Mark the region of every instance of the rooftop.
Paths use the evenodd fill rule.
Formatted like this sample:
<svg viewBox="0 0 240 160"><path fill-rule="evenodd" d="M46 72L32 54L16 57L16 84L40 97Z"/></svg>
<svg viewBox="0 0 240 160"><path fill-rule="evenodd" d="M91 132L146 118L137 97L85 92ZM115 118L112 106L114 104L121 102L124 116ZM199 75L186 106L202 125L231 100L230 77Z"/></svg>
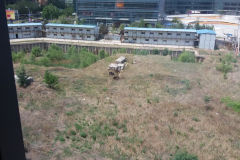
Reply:
<svg viewBox="0 0 240 160"><path fill-rule="evenodd" d="M39 26L43 24L40 23L19 23L15 24L8 24L9 27L13 27L26 26Z"/></svg>
<svg viewBox="0 0 240 160"><path fill-rule="evenodd" d="M164 31L168 32L166 31L173 32L183 32L196 33L197 31L198 30L188 29L176 29L162 28L145 28L131 27L125 27L125 30L131 30L146 31L163 31L164 33Z"/></svg>
<svg viewBox="0 0 240 160"><path fill-rule="evenodd" d="M206 29L202 30L197 30L197 34L209 34L216 35L216 32L212 30L209 30Z"/></svg>
<svg viewBox="0 0 240 160"><path fill-rule="evenodd" d="M46 25L46 26L61 27L69 27L84 28L96 28L96 26L92 25L83 25L69 24L61 24L53 23L49 23L47 24Z"/></svg>

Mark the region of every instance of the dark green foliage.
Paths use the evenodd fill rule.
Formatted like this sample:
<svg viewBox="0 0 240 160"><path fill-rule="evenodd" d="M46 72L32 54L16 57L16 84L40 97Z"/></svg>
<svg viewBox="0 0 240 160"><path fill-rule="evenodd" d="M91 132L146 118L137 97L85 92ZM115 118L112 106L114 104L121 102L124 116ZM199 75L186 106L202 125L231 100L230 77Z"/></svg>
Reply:
<svg viewBox="0 0 240 160"><path fill-rule="evenodd" d="M237 61L238 60L234 58L232 54L228 54L224 55L224 56L220 58L220 62L222 62L216 66L216 70L217 70L224 73L224 79L227 79L227 73L232 71L233 67L232 68L232 63L236 63Z"/></svg>
<svg viewBox="0 0 240 160"><path fill-rule="evenodd" d="M195 55L192 53L187 51L183 51L185 52L182 52L178 59L180 62L189 63L195 63Z"/></svg>
<svg viewBox="0 0 240 160"><path fill-rule="evenodd" d="M41 57L34 63L38 65L46 66L46 67L51 65L51 62L49 58L47 57Z"/></svg>
<svg viewBox="0 0 240 160"><path fill-rule="evenodd" d="M88 137L86 136L88 135L84 132L80 132L80 136L84 138Z"/></svg>
<svg viewBox="0 0 240 160"><path fill-rule="evenodd" d="M44 81L47 85L49 88L56 89L58 88L58 77L54 75L48 71L46 71L44 75Z"/></svg>
<svg viewBox="0 0 240 160"><path fill-rule="evenodd" d="M204 96L204 99L205 103L209 103L211 101L211 97L209 96Z"/></svg>
<svg viewBox="0 0 240 160"><path fill-rule="evenodd" d="M162 56L167 56L169 54L169 50L166 48L165 48L162 53L164 55Z"/></svg>
<svg viewBox="0 0 240 160"><path fill-rule="evenodd" d="M224 97L226 98L222 98L221 101L223 103L228 107L232 108L233 110L240 113L240 101L237 101L233 100L229 97Z"/></svg>
<svg viewBox="0 0 240 160"><path fill-rule="evenodd" d="M52 61L56 61L63 60L65 58L64 55L64 54L61 48L56 45L51 45L48 50L46 54L47 57Z"/></svg>
<svg viewBox="0 0 240 160"><path fill-rule="evenodd" d="M107 55L104 50L101 50L99 53L99 58L102 59L106 57Z"/></svg>
<svg viewBox="0 0 240 160"><path fill-rule="evenodd" d="M198 157L195 155L187 153L189 152L183 151L179 151L176 153L175 154L171 159L172 160L198 160Z"/></svg>
<svg viewBox="0 0 240 160"><path fill-rule="evenodd" d="M61 14L58 8L52 4L50 4L46 6L43 8L42 14L43 18L48 20L58 18L60 15Z"/></svg>
<svg viewBox="0 0 240 160"><path fill-rule="evenodd" d="M109 31L107 26L103 25L100 25L99 32L99 34L103 35L108 34Z"/></svg>
<svg viewBox="0 0 240 160"><path fill-rule="evenodd" d="M29 9L32 13L36 13L37 12L41 10L39 9L41 9L36 1L26 0L19 0L17 1L15 2L17 3L7 5L6 8L9 8L15 10L19 10L17 11L21 14L27 14L29 13L28 9L29 7Z"/></svg>
<svg viewBox="0 0 240 160"><path fill-rule="evenodd" d="M31 53L33 55L36 57L40 57L41 55L41 51L40 47L33 47Z"/></svg>
<svg viewBox="0 0 240 160"><path fill-rule="evenodd" d="M25 55L26 54L22 51L20 52L16 52L18 53L14 52L12 54L12 59L14 63L21 62Z"/></svg>
<svg viewBox="0 0 240 160"><path fill-rule="evenodd" d="M153 52L153 54L157 55L160 54L160 51L156 49L154 49Z"/></svg>
<svg viewBox="0 0 240 160"><path fill-rule="evenodd" d="M30 85L30 80L29 82L28 77L26 73L25 68L22 64L19 69L16 71L16 76L17 74L18 80L17 81L20 87L28 87L26 86Z"/></svg>

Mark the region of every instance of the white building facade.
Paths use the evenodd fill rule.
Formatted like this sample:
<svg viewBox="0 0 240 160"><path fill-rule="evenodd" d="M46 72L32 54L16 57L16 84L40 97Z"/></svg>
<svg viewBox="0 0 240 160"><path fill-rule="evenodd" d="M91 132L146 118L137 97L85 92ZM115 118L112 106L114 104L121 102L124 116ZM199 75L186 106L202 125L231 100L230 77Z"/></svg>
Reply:
<svg viewBox="0 0 240 160"><path fill-rule="evenodd" d="M196 34L197 34L196 30L178 29L174 29L154 28L143 28L129 27L125 27L124 32L124 42L127 43L135 43L146 44L165 45L170 45L189 46L194 46L194 43L196 39Z"/></svg>
<svg viewBox="0 0 240 160"><path fill-rule="evenodd" d="M199 48L202 49L213 50L215 49L216 33L214 31L208 30L199 30L197 31L199 38Z"/></svg>
<svg viewBox="0 0 240 160"><path fill-rule="evenodd" d="M48 23L50 24L46 24L46 37L48 38L65 39L80 40L84 40L93 41L97 39L99 34L99 29L97 26L87 25L83 25L65 24L60 24Z"/></svg>
<svg viewBox="0 0 240 160"><path fill-rule="evenodd" d="M23 24L19 23L21 24L8 24L9 36L10 39L15 39L32 38L37 38L42 37L42 24L40 23L21 23Z"/></svg>

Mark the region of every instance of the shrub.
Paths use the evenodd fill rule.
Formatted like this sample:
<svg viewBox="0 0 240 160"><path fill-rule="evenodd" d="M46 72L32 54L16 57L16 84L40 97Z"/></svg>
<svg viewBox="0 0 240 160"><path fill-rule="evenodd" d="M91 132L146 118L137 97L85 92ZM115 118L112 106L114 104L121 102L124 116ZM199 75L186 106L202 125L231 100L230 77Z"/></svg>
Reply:
<svg viewBox="0 0 240 160"><path fill-rule="evenodd" d="M104 50L101 50L99 53L99 58L101 59L105 59L103 58L107 57L107 55Z"/></svg>
<svg viewBox="0 0 240 160"><path fill-rule="evenodd" d="M166 48L165 48L162 53L164 55L162 56L167 56L169 54L169 50Z"/></svg>
<svg viewBox="0 0 240 160"><path fill-rule="evenodd" d="M159 50L155 49L154 48L153 53L155 55L157 55L161 52Z"/></svg>
<svg viewBox="0 0 240 160"><path fill-rule="evenodd" d="M195 55L192 53L187 51L183 51L185 52L182 52L178 59L180 62L189 63L195 63Z"/></svg>
<svg viewBox="0 0 240 160"><path fill-rule="evenodd" d="M26 73L25 68L22 64L19 69L16 71L16 76L17 74L18 80L17 81L20 87L28 87L26 86L30 85L30 80L29 82L28 77Z"/></svg>
<svg viewBox="0 0 240 160"><path fill-rule="evenodd" d="M14 52L12 54L12 59L14 63L21 62L24 57L25 57L25 53L22 51L20 52L16 52L18 53Z"/></svg>
<svg viewBox="0 0 240 160"><path fill-rule="evenodd" d="M35 62L37 65L48 66L52 65L51 64L51 62L49 58L47 57L42 57L38 59L37 62Z"/></svg>
<svg viewBox="0 0 240 160"><path fill-rule="evenodd" d="M232 108L234 111L239 112L240 112L240 101L235 101L233 100L229 97L224 97L226 98L222 98L221 101L223 103L228 107Z"/></svg>
<svg viewBox="0 0 240 160"><path fill-rule="evenodd" d="M170 159L173 160L198 160L198 157L195 155L189 154L188 152L184 151L179 151L173 156L174 157Z"/></svg>
<svg viewBox="0 0 240 160"><path fill-rule="evenodd" d="M56 89L58 88L58 77L54 75L48 71L46 71L44 75L44 81L47 85L49 88Z"/></svg>
<svg viewBox="0 0 240 160"><path fill-rule="evenodd" d="M31 53L33 55L36 57L42 56L41 55L41 51L40 47L33 47Z"/></svg>
<svg viewBox="0 0 240 160"><path fill-rule="evenodd" d="M232 54L227 54L222 57L222 62L225 63L236 63L237 61L238 60L234 58Z"/></svg>
<svg viewBox="0 0 240 160"><path fill-rule="evenodd" d="M218 64L216 67L216 71L217 70L224 73L225 74L226 74L231 71L232 71L232 67L231 64L227 63L220 63L222 64Z"/></svg>
<svg viewBox="0 0 240 160"><path fill-rule="evenodd" d="M86 136L88 135L84 132L80 132L80 136L84 138L88 137Z"/></svg>
<svg viewBox="0 0 240 160"><path fill-rule="evenodd" d="M51 45L48 50L46 54L49 59L53 61L62 60L65 58L64 55L64 54L61 48L56 45Z"/></svg>

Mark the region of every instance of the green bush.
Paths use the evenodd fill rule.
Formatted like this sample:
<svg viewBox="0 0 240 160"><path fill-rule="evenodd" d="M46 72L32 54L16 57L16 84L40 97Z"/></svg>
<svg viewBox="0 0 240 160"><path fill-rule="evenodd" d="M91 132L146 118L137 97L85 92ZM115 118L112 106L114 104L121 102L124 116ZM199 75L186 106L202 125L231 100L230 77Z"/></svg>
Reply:
<svg viewBox="0 0 240 160"><path fill-rule="evenodd" d="M231 54L227 54L222 57L222 62L225 63L236 63L237 61L237 59L232 56L234 55Z"/></svg>
<svg viewBox="0 0 240 160"><path fill-rule="evenodd" d="M101 50L99 53L99 58L101 59L105 59L103 58L107 57L107 55L104 50Z"/></svg>
<svg viewBox="0 0 240 160"><path fill-rule="evenodd" d="M169 54L169 50L166 48L165 48L162 53L164 55L162 56L167 56Z"/></svg>
<svg viewBox="0 0 240 160"><path fill-rule="evenodd" d="M160 52L158 49L154 49L153 52L154 55L158 55Z"/></svg>
<svg viewBox="0 0 240 160"><path fill-rule="evenodd" d="M181 53L178 59L180 62L189 63L195 63L195 55L193 53L186 51L185 51Z"/></svg>
<svg viewBox="0 0 240 160"><path fill-rule="evenodd" d="M189 152L183 151L179 151L170 159L173 160L198 160L198 157L194 155L187 153Z"/></svg>
<svg viewBox="0 0 240 160"><path fill-rule="evenodd" d="M20 52L16 52L18 53L14 52L12 54L12 59L14 63L16 63L21 62L24 57L25 57L25 53L22 51Z"/></svg>
<svg viewBox="0 0 240 160"><path fill-rule="evenodd" d="M28 87L26 86L30 85L30 80L29 82L28 77L26 73L25 68L22 64L19 69L16 71L16 76L17 74L18 80L17 81L20 87Z"/></svg>
<svg viewBox="0 0 240 160"><path fill-rule="evenodd" d="M47 57L41 57L34 63L38 65L46 66L46 67L51 65L51 62L49 58Z"/></svg>
<svg viewBox="0 0 240 160"><path fill-rule="evenodd" d="M48 50L46 54L47 57L52 61L57 61L65 59L65 56L61 48L56 45L51 45Z"/></svg>
<svg viewBox="0 0 240 160"><path fill-rule="evenodd" d="M36 57L40 57L41 55L41 51L40 47L33 47L31 53L33 55Z"/></svg>
<svg viewBox="0 0 240 160"><path fill-rule="evenodd" d="M56 89L58 88L58 77L54 75L48 71L46 71L44 75L44 81L47 85L49 88Z"/></svg>
<svg viewBox="0 0 240 160"><path fill-rule="evenodd" d="M220 63L222 64L218 64L216 67L216 71L217 70L224 73L225 74L226 74L231 71L232 71L232 67L231 64L227 63Z"/></svg>
<svg viewBox="0 0 240 160"><path fill-rule="evenodd" d="M226 98L222 98L221 101L223 103L228 107L232 108L234 111L239 112L240 112L240 101L235 101L233 100L229 97L224 97Z"/></svg>

